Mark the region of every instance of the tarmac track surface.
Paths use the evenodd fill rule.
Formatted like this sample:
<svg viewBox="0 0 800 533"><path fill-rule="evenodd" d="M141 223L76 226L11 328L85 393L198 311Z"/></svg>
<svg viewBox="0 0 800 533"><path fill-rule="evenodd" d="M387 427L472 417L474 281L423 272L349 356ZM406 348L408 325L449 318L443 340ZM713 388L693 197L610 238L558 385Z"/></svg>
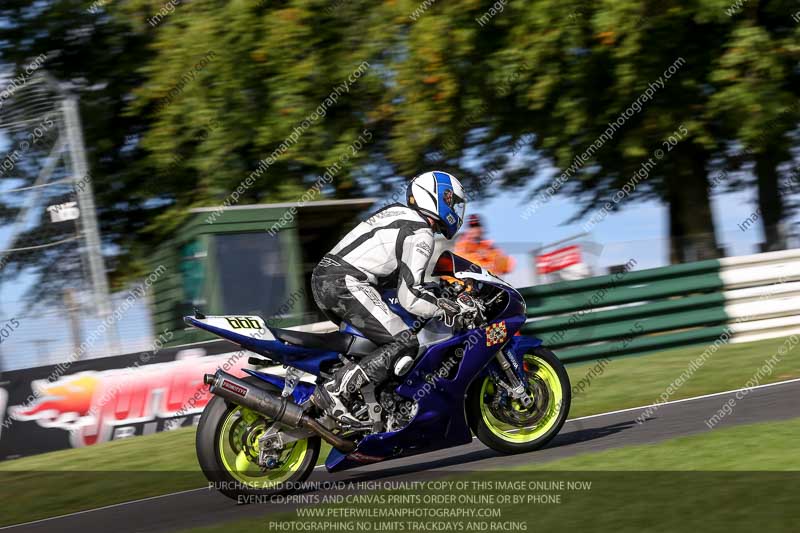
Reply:
<svg viewBox="0 0 800 533"><path fill-rule="evenodd" d="M370 481L375 480L416 481L478 470L503 470L526 464L540 463L579 454L638 444L654 443L679 436L690 435L710 431L704 422L719 410L726 401L736 397L736 390L662 404L644 424L635 421L647 406L568 420L560 433L545 449L522 455L501 455L488 449L477 440L467 445L367 466L331 475L318 466L310 481ZM292 506L272 504L240 505L215 491L202 488L109 506L3 528L13 533L54 532L80 533L113 531L117 533L173 531L262 515L267 522L271 513L290 511ZM737 403L732 413L722 419L716 428L774 420L784 420L800 416L800 379L753 388Z"/></svg>

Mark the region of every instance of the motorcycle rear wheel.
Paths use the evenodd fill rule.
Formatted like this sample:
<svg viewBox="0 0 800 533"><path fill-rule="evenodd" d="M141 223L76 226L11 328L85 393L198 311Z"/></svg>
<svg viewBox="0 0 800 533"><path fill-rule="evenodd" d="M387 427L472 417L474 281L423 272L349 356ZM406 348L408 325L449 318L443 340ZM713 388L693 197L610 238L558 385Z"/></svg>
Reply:
<svg viewBox="0 0 800 533"><path fill-rule="evenodd" d="M321 446L320 437L312 437L288 443L280 453L280 464L275 468L263 470L257 463L257 439L270 426L272 421L249 409L227 402L222 398L215 396L207 405L201 416L196 435L196 452L202 471L217 490L229 497L244 502L240 496L268 496L289 492L300 483L308 478L316 465ZM243 380L279 393L278 388L252 377L247 377Z"/></svg>
<svg viewBox="0 0 800 533"><path fill-rule="evenodd" d="M530 452L542 448L560 431L568 416L571 399L571 392L568 374L563 364L553 352L541 347L532 350L523 357L523 366L534 401L532 407L526 408L517 401L511 399L502 406L493 406L492 401L495 394L495 384L489 375L473 385L468 401L468 414L470 426L473 432L483 444L499 452L511 454Z"/></svg>

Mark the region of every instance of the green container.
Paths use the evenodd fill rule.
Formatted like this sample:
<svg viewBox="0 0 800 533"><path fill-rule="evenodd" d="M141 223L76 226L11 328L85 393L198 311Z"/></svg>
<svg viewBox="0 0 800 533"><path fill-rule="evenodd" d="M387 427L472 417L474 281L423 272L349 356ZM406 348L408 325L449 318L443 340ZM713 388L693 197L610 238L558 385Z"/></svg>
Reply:
<svg viewBox="0 0 800 533"><path fill-rule="evenodd" d="M185 326L182 317L193 313L196 308L209 315L233 314L262 316L272 325L283 327L324 320L313 301L310 289L310 274L316 264L358 220L358 216L371 207L375 199L363 199L256 205L193 209L189 219L175 234L173 238L157 247L149 262L153 271L162 266L163 273L152 285L152 324L155 337L167 330L172 332L171 346L210 340L216 337L206 332Z"/></svg>

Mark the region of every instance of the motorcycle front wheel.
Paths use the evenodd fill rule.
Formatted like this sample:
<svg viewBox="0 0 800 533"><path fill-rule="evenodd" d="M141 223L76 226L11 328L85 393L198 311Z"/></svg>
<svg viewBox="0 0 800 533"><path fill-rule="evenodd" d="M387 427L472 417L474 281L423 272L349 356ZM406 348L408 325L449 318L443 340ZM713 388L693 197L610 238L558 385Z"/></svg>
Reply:
<svg viewBox="0 0 800 533"><path fill-rule="evenodd" d="M568 416L571 399L569 378L563 364L553 352L542 347L531 350L523 356L523 368L526 378L529 395L533 401L531 406L525 407L521 402L507 398L498 402L497 386L489 375L473 384L468 399L467 412L471 429L482 443L498 452L511 454L528 452L543 448L560 430Z"/></svg>
<svg viewBox="0 0 800 533"><path fill-rule="evenodd" d="M207 405L202 414L196 434L196 452L202 471L215 488L227 496L237 500L242 495L265 496L288 492L309 477L315 467L321 446L320 437L311 437L287 443L281 452L277 465L273 468L264 469L257 463L258 453L258 439L272 424L271 420L247 408L226 402L223 398L215 396ZM278 388L252 377L243 379L260 387L279 392Z"/></svg>

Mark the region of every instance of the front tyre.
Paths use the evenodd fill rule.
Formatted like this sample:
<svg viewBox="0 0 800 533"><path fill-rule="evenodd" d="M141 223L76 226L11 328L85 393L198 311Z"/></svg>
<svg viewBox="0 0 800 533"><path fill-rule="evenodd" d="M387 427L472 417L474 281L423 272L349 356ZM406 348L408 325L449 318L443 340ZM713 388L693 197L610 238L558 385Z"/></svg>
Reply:
<svg viewBox="0 0 800 533"><path fill-rule="evenodd" d="M533 451L546 445L561 429L569 413L571 394L569 378L563 363L550 350L540 347L527 352L523 358L523 368L527 381L528 390L534 402L526 409L520 402L511 399L500 392L490 376L474 383L468 398L467 411L471 429L482 443L498 452L514 454Z"/></svg>
<svg viewBox="0 0 800 533"><path fill-rule="evenodd" d="M258 450L257 440L272 424L271 420L247 408L226 402L223 398L215 396L204 409L198 427L196 437L196 450L201 469L215 488L227 496L237 500L240 495L266 496L286 492L294 484L304 481L313 472L322 445L319 437L312 437L288 443L281 452L278 465L269 469L263 469L257 464ZM250 376L243 380L279 393L278 388Z"/></svg>

